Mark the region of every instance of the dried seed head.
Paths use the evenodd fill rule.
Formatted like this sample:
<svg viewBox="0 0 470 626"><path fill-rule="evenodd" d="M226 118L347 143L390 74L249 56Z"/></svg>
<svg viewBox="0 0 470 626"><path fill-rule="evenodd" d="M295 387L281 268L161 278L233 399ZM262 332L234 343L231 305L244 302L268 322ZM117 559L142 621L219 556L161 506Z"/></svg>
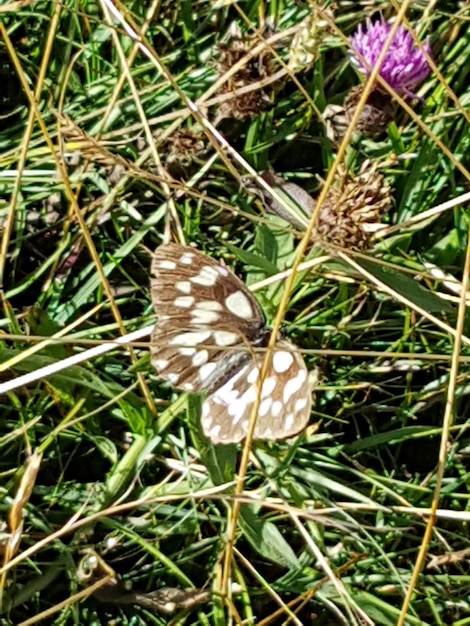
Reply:
<svg viewBox="0 0 470 626"><path fill-rule="evenodd" d="M165 163L171 176L176 179L189 179L197 166L197 160L202 158L206 150L206 146L205 135L199 130L192 128L181 128L169 137L160 149L162 153L166 153L166 158Z"/></svg>
<svg viewBox="0 0 470 626"><path fill-rule="evenodd" d="M334 182L321 208L316 226L312 235L313 241L323 244L327 243L344 248L354 250L365 250L371 247L373 242L373 233L382 228L381 220L384 214L390 209L392 202L391 189L381 173L377 170L377 166L365 160L358 175L354 176L342 164L338 169Z"/></svg>
<svg viewBox="0 0 470 626"><path fill-rule="evenodd" d="M376 139L380 137L385 131L392 119L395 111L395 106L389 95L376 90L370 93L368 97L365 105L361 112L357 125L357 130L368 137ZM354 87L347 95L344 102L345 113L349 123L354 115L357 105L362 94L362 87Z"/></svg>
<svg viewBox="0 0 470 626"><path fill-rule="evenodd" d="M241 61L246 60L240 67L222 86L221 93L230 93L234 97L219 104L218 118L246 119L252 117L268 107L270 103L269 93L262 87L256 88L238 93L242 89L252 86L254 87L273 72L273 56L268 46L254 57L250 57L250 51L261 42L257 39L241 35L239 29L232 28L228 42L219 45L220 56L218 62L218 73L221 77L231 70L233 66Z"/></svg>
<svg viewBox="0 0 470 626"><path fill-rule="evenodd" d="M389 95L375 89L370 93L358 119L355 130L367 137L374 139L379 139L393 119L396 107ZM343 106L335 105L328 105L324 112L327 136L335 145L339 144L345 134L355 112L362 93L362 85L350 90L344 101Z"/></svg>

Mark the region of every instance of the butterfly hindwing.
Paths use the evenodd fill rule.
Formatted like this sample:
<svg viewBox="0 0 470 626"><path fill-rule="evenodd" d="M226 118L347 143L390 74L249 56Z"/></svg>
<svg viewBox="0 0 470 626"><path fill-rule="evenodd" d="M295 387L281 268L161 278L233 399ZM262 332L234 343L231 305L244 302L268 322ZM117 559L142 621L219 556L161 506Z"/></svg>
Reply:
<svg viewBox="0 0 470 626"><path fill-rule="evenodd" d="M308 423L311 407L311 390L308 377L308 372L303 358L292 343L284 340L277 342L261 388L258 412L254 433L254 439L277 439L289 437L303 430ZM238 442L246 437L252 410L258 394L258 381L266 355L266 352L257 352L253 360L204 401L201 418L204 432L214 443Z"/></svg>

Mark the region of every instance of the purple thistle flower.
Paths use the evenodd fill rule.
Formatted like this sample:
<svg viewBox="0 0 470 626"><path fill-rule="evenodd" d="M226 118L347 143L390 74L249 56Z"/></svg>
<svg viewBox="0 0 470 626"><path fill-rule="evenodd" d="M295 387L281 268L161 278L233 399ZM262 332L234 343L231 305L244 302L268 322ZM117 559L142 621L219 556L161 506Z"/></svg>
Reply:
<svg viewBox="0 0 470 626"><path fill-rule="evenodd" d="M417 48L411 33L402 26L399 26L391 43L381 66L380 75L399 95L406 95L410 97L417 98L413 91L418 84L428 76L430 68L423 51L430 55L430 45L428 39L424 42L422 48ZM367 76L375 65L383 49L385 43L393 26L382 18L374 23L368 18L364 27L363 23L350 39L353 50L358 54L350 56L352 61L359 71Z"/></svg>

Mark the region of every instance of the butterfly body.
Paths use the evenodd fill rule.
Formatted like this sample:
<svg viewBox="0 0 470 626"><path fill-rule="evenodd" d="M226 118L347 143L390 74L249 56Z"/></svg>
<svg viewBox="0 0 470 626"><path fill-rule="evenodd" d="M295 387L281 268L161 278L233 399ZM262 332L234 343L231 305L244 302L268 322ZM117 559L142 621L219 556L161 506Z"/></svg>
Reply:
<svg viewBox="0 0 470 626"><path fill-rule="evenodd" d="M158 319L151 341L151 360L159 375L174 387L190 392L206 392L207 396L202 407L202 423L205 434L215 443L230 443L242 440L247 434L251 412L258 394L258 381L266 355L266 350L272 332L266 326L264 316L258 303L242 282L224 265L192 248L175 244L164 244L155 251L152 262L152 298ZM309 419L311 404L311 391L306 367L302 357L293 344L285 340L276 341L260 394L260 403L254 434L255 439L276 439L291 436L304 428Z"/></svg>

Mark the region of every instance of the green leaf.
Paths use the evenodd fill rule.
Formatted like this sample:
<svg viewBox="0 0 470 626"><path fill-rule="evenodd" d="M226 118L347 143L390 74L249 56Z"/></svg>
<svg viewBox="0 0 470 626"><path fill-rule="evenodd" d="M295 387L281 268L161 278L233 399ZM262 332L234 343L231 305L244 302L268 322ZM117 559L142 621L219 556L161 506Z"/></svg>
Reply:
<svg viewBox="0 0 470 626"><path fill-rule="evenodd" d="M52 321L47 312L38 307L32 307L28 312L26 318L31 330L31 334L42 336L51 336L61 330L62 326ZM43 353L55 358L57 360L65 358L68 356L65 346L58 343L52 343L43 349Z"/></svg>
<svg viewBox="0 0 470 626"><path fill-rule="evenodd" d="M353 454L367 449L377 450L380 446L389 445L396 445L410 439L418 439L422 437L428 438L434 432L435 436L439 436L443 433L441 428L431 429L427 426L413 426L409 427L404 427L391 431L378 434L368 437L362 438L344 447L344 451L348 454Z"/></svg>
<svg viewBox="0 0 470 626"><path fill-rule="evenodd" d="M259 268L265 271L268 277L275 274L279 271L278 270L275 264L260 256L239 248L236 246L227 243L226 246L241 262L247 265L251 265Z"/></svg>
<svg viewBox="0 0 470 626"><path fill-rule="evenodd" d="M278 565L282 565L287 568L291 568L300 569L300 564L294 552L274 523L263 519L258 515L254 508L250 507L244 506L240 513L240 526L246 538L257 552L267 560Z"/></svg>
<svg viewBox="0 0 470 626"><path fill-rule="evenodd" d="M400 609L380 599L368 592L355 590L350 592L356 603L368 616L372 618L373 622L382 626L394 626L397 622L400 613ZM408 614L406 618L406 624L412 626L427 626L428 622L425 622L420 619Z"/></svg>
<svg viewBox="0 0 470 626"><path fill-rule="evenodd" d="M451 303L440 298L419 283L409 275L364 259L360 259L358 263L382 282L396 291L421 308L431 313L454 313L454 308Z"/></svg>

